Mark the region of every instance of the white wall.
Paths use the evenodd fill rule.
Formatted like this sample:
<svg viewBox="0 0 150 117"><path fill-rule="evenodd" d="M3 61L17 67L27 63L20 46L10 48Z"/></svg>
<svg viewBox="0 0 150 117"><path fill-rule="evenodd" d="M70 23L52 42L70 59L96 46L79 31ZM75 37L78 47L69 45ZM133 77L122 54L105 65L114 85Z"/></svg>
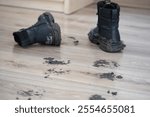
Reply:
<svg viewBox="0 0 150 117"><path fill-rule="evenodd" d="M150 0L112 0L110 1L116 2L120 5L122 6L135 7L142 8L146 8L150 9ZM96 2L101 0L95 0Z"/></svg>
<svg viewBox="0 0 150 117"><path fill-rule="evenodd" d="M119 3L120 5L132 7L136 7L145 8L149 8L150 10L150 0L112 0L115 2Z"/></svg>

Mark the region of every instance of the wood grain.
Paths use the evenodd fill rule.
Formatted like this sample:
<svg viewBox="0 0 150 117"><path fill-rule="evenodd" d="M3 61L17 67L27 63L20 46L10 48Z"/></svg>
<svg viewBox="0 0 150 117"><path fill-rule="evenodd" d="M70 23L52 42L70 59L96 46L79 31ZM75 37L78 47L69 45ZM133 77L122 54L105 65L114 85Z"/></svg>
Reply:
<svg viewBox="0 0 150 117"><path fill-rule="evenodd" d="M62 32L62 43L61 47L55 47L36 45L31 46L26 49L19 47L14 41L12 34L15 31L33 25L36 21L39 15L44 11L3 6L1 4L0 9L0 83L0 99L29 99L27 98L36 99L88 99L92 95L97 94L107 99L141 99L150 99L150 48L150 10L125 8L121 8L120 27L121 38L127 46L123 52L114 54L104 52L95 45L89 42L87 34L90 30L96 26L97 17L96 15L96 5L92 5L77 12L77 13L70 15L66 15L59 13L52 12L56 21L60 24ZM52 65L46 64L44 58L46 57L51 57L57 60L67 61L70 60L70 64L64 65ZM111 64L110 66L100 67L94 67L94 62L98 60L105 60L109 62L115 62L120 65L116 67ZM100 74L106 73L110 73L113 72L117 75L120 75L124 78L111 80L103 78L100 78ZM58 74L54 72L48 73L48 69L54 69L58 72L62 70L65 71L69 70L69 72ZM117 92L116 96L107 93L108 90L112 92ZM73 37L80 42L75 46ZM43 78L48 74L48 78Z"/></svg>

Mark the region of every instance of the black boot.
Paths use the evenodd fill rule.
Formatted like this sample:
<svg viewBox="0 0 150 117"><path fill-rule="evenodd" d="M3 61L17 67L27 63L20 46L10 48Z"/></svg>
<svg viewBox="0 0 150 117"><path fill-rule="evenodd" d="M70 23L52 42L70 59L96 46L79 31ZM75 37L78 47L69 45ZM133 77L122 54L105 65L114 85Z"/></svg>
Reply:
<svg viewBox="0 0 150 117"><path fill-rule="evenodd" d="M61 33L60 28L58 24L54 22L54 18L53 17L50 13L46 12L39 16L38 21L36 24L32 26L27 29L22 29L17 32L14 32L13 35L15 40L20 46L25 47L26 47L35 43L39 43L49 45L60 46L61 42Z"/></svg>
<svg viewBox="0 0 150 117"><path fill-rule="evenodd" d="M120 39L120 36L118 28L119 26L119 18L120 8L118 4L104 1L101 1L97 3L98 15L98 22L97 27L89 32L89 38L92 43L97 44L98 44L101 49L107 52L119 52L124 49L125 45L123 43Z"/></svg>

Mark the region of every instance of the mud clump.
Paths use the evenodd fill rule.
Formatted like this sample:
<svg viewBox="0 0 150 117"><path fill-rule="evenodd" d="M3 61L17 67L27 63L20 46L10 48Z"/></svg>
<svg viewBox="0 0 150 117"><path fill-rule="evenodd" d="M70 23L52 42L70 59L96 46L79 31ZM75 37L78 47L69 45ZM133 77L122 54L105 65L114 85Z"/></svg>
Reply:
<svg viewBox="0 0 150 117"><path fill-rule="evenodd" d="M110 91L108 89L107 93L110 94Z"/></svg>
<svg viewBox="0 0 150 117"><path fill-rule="evenodd" d="M115 96L119 93L115 92L110 93L114 96Z"/></svg>
<svg viewBox="0 0 150 117"><path fill-rule="evenodd" d="M56 70L54 67L53 69L49 69L48 71L51 75L52 73L55 74L59 75L62 74L69 73L70 71L71 70L66 70L60 69Z"/></svg>
<svg viewBox="0 0 150 117"><path fill-rule="evenodd" d="M115 96L119 93L117 92L110 92L108 89L107 93L110 94L112 94L112 96Z"/></svg>
<svg viewBox="0 0 150 117"><path fill-rule="evenodd" d="M33 90L31 90L25 91L21 90L17 92L17 94L25 97L29 96L33 96Z"/></svg>
<svg viewBox="0 0 150 117"><path fill-rule="evenodd" d="M100 75L100 78L103 78L101 79L105 78L109 80L112 80L113 81L115 77L115 75L112 71L111 73L104 73Z"/></svg>
<svg viewBox="0 0 150 117"><path fill-rule="evenodd" d="M111 73L104 73L100 74L100 78L103 79L107 79L113 81L116 79L123 79L123 76L119 75L117 75L113 72L109 72Z"/></svg>
<svg viewBox="0 0 150 117"><path fill-rule="evenodd" d="M114 67L119 67L120 66L117 62L113 61L111 61Z"/></svg>
<svg viewBox="0 0 150 117"><path fill-rule="evenodd" d="M51 73L52 74L56 75L60 75L68 73L70 73L70 70L64 70L59 68L55 66L56 67L52 66L44 73L45 76L44 77L45 79L50 78ZM70 60L65 61L59 60L54 59L56 58L48 57L49 58L44 58L45 62L43 62L51 65L65 65L70 64Z"/></svg>
<svg viewBox="0 0 150 117"><path fill-rule="evenodd" d="M76 41L75 39L74 44L76 47L79 43L79 41L77 40Z"/></svg>
<svg viewBox="0 0 150 117"><path fill-rule="evenodd" d="M105 60L97 60L99 61L95 61L93 66L96 67L104 67L110 65L108 64L110 63Z"/></svg>
<svg viewBox="0 0 150 117"><path fill-rule="evenodd" d="M44 75L44 78L48 78L49 76L50 75L46 75L45 77Z"/></svg>
<svg viewBox="0 0 150 117"><path fill-rule="evenodd" d="M113 72L105 73L96 73L84 72L80 72L80 73L90 76L96 77L102 79L107 79L113 81L116 79L123 79L123 76L119 75L117 75Z"/></svg>
<svg viewBox="0 0 150 117"><path fill-rule="evenodd" d="M26 99L29 100L33 100L30 98Z"/></svg>
<svg viewBox="0 0 150 117"><path fill-rule="evenodd" d="M117 79L122 79L124 78L120 75L116 76Z"/></svg>
<svg viewBox="0 0 150 117"><path fill-rule="evenodd" d="M55 65L66 65L70 63L70 60L67 61L67 62L59 60L54 59L56 58L49 57L48 58L44 58L45 62L45 63Z"/></svg>
<svg viewBox="0 0 150 117"><path fill-rule="evenodd" d="M120 66L117 62L113 61L100 60L96 60L98 61L95 61L93 66L96 67L103 67L110 68L119 67Z"/></svg>
<svg viewBox="0 0 150 117"><path fill-rule="evenodd" d="M46 73L45 71L45 76L44 77L45 79L49 78L51 74L59 75L68 74L70 73L70 70L65 70L61 69L51 68L52 69L48 69Z"/></svg>
<svg viewBox="0 0 150 117"><path fill-rule="evenodd" d="M71 39L72 39L75 46L79 45L79 42L75 37L71 36L67 37Z"/></svg>
<svg viewBox="0 0 150 117"><path fill-rule="evenodd" d="M18 92L17 90L17 95L23 97L27 97L27 100L31 100L31 97L35 97L34 96L38 97L42 97L43 95L44 92L45 94L45 90L41 91L28 90L24 91L26 90L19 90ZM16 97L16 100L19 100L19 97Z"/></svg>
<svg viewBox="0 0 150 117"><path fill-rule="evenodd" d="M100 95L95 94L97 95L93 95L88 99L91 100L107 100L104 98Z"/></svg>

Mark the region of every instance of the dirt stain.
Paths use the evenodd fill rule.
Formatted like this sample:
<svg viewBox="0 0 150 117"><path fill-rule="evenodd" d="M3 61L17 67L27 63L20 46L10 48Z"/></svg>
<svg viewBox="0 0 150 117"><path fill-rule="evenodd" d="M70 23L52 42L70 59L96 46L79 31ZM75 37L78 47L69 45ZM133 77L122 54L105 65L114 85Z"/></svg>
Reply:
<svg viewBox="0 0 150 117"><path fill-rule="evenodd" d="M32 98L28 98L27 100L32 100Z"/></svg>
<svg viewBox="0 0 150 117"><path fill-rule="evenodd" d="M68 73L71 71L69 70L57 69L53 68L52 69L48 69L48 73L51 74L55 74L59 75L63 74Z"/></svg>
<svg viewBox="0 0 150 117"><path fill-rule="evenodd" d="M100 74L100 78L103 79L107 79L113 81L116 79L123 79L123 76L119 75L117 75L113 72L109 72L111 73L104 73Z"/></svg>
<svg viewBox="0 0 150 117"><path fill-rule="evenodd" d="M67 60L67 62L59 60L54 59L56 58L49 57L48 58L44 58L45 62L45 63L55 65L65 65L70 64L70 60Z"/></svg>
<svg viewBox="0 0 150 117"><path fill-rule="evenodd" d="M113 81L116 79L123 79L123 76L119 75L117 75L113 72L103 73L96 73L84 72L80 72L80 73L90 76L96 77L101 79L105 79Z"/></svg>
<svg viewBox="0 0 150 117"><path fill-rule="evenodd" d="M107 100L104 98L100 95L95 94L97 95L93 95L88 99L91 100Z"/></svg>
<svg viewBox="0 0 150 117"><path fill-rule="evenodd" d="M93 66L96 67L105 67L110 68L119 67L120 66L117 62L113 61L99 60L98 60L94 62Z"/></svg>
<svg viewBox="0 0 150 117"><path fill-rule="evenodd" d="M115 77L115 75L112 71L111 73L104 73L100 75L100 78L105 79L112 80L113 81Z"/></svg>
<svg viewBox="0 0 150 117"><path fill-rule="evenodd" d="M108 90L107 93L110 94L110 90Z"/></svg>
<svg viewBox="0 0 150 117"><path fill-rule="evenodd" d="M115 96L119 93L116 92L111 92L112 95Z"/></svg>
<svg viewBox="0 0 150 117"><path fill-rule="evenodd" d="M108 94L112 94L112 96L115 96L119 93L117 92L111 92L109 89L107 92Z"/></svg>
<svg viewBox="0 0 150 117"><path fill-rule="evenodd" d="M28 90L19 90L18 92L17 90L17 95L19 95L23 97L28 97L28 99L32 97L33 96L41 96L39 97L43 96L44 91L40 91ZM20 99L18 97L15 99Z"/></svg>
<svg viewBox="0 0 150 117"><path fill-rule="evenodd" d="M25 97L29 96L33 96L33 90L31 90L25 91L21 90L17 92L17 94L22 96Z"/></svg>
<svg viewBox="0 0 150 117"><path fill-rule="evenodd" d="M44 76L45 79L50 77L48 76L50 75L48 75Z"/></svg>
<svg viewBox="0 0 150 117"><path fill-rule="evenodd" d="M115 77L118 79L123 79L123 76L119 75Z"/></svg>
<svg viewBox="0 0 150 117"><path fill-rule="evenodd" d="M68 36L68 38L72 39L75 46L79 45L79 40L78 40L74 37L72 36Z"/></svg>

